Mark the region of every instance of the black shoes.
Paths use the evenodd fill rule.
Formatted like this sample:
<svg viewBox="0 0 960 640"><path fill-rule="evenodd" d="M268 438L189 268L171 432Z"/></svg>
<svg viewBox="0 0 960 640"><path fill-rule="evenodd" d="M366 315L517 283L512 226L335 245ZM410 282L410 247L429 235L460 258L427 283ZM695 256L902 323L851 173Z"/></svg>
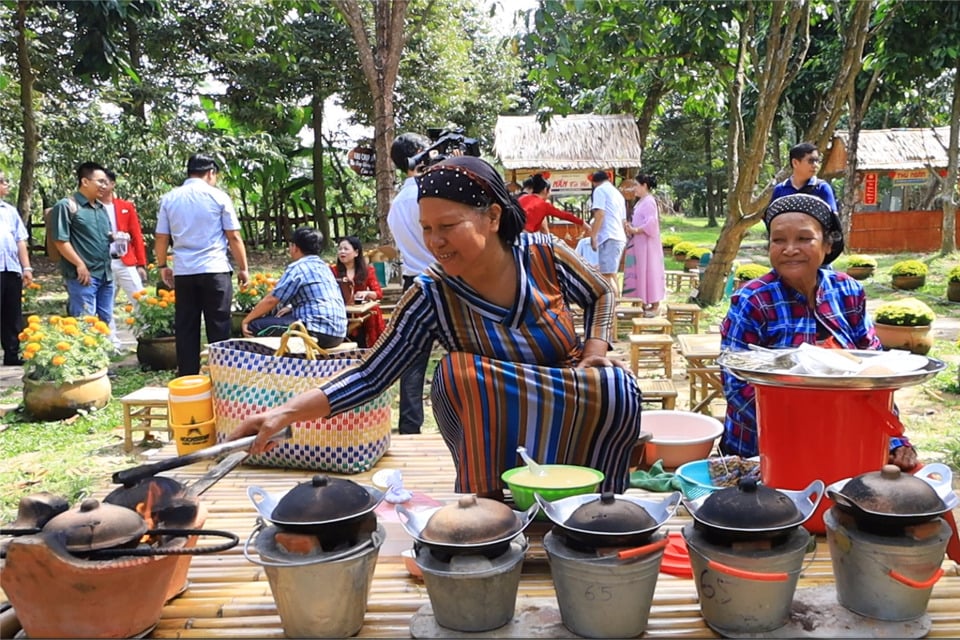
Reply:
<svg viewBox="0 0 960 640"><path fill-rule="evenodd" d="M17 357L11 358L4 357L3 366L21 366L25 363L21 358Z"/></svg>

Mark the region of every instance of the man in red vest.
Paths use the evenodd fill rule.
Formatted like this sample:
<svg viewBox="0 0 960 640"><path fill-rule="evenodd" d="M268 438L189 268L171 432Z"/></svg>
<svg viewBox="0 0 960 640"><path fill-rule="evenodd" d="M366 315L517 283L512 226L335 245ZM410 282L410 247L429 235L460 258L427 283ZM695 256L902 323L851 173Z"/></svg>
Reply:
<svg viewBox="0 0 960 640"><path fill-rule="evenodd" d="M116 287L122 288L130 302L135 305L134 293L143 289L146 278L146 251L141 226L135 206L131 202L114 197L114 191L116 184L116 173L108 168L105 172L108 182L100 201L107 210L111 224L113 239L110 246L112 271ZM120 346L116 331L115 321L111 320L111 337L116 347Z"/></svg>

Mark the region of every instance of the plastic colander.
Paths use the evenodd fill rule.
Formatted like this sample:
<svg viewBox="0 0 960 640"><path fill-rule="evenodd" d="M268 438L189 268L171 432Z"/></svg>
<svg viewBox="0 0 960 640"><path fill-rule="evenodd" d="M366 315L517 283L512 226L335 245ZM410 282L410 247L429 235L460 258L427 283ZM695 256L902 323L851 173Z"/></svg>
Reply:
<svg viewBox="0 0 960 640"><path fill-rule="evenodd" d="M680 481L682 492L687 499L694 500L724 487L713 484L709 474L709 460L703 459L685 463L676 469L676 475Z"/></svg>

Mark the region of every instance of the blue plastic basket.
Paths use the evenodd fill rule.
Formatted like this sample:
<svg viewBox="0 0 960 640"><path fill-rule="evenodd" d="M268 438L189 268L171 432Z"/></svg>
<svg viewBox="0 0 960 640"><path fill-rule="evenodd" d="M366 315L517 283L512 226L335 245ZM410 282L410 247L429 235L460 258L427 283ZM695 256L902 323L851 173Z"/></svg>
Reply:
<svg viewBox="0 0 960 640"><path fill-rule="evenodd" d="M694 500L725 487L713 485L709 473L709 463L707 459L688 462L677 468L675 472L680 481L682 494L689 500Z"/></svg>

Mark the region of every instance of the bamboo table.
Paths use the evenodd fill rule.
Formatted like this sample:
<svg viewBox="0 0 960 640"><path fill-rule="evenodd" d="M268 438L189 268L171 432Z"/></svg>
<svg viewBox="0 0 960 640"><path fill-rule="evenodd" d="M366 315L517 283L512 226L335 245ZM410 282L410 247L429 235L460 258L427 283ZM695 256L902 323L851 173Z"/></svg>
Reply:
<svg viewBox="0 0 960 640"><path fill-rule="evenodd" d="M715 363L721 352L721 336L717 334L681 334L676 337L680 352L687 362L687 371L689 378L689 399L691 411L711 415L710 405L713 400L724 398L720 367Z"/></svg>
<svg viewBox="0 0 960 640"><path fill-rule="evenodd" d="M348 333L362 325L366 319L370 317L376 309L380 308L380 301L375 300L351 305L346 305L346 309L348 321Z"/></svg>

